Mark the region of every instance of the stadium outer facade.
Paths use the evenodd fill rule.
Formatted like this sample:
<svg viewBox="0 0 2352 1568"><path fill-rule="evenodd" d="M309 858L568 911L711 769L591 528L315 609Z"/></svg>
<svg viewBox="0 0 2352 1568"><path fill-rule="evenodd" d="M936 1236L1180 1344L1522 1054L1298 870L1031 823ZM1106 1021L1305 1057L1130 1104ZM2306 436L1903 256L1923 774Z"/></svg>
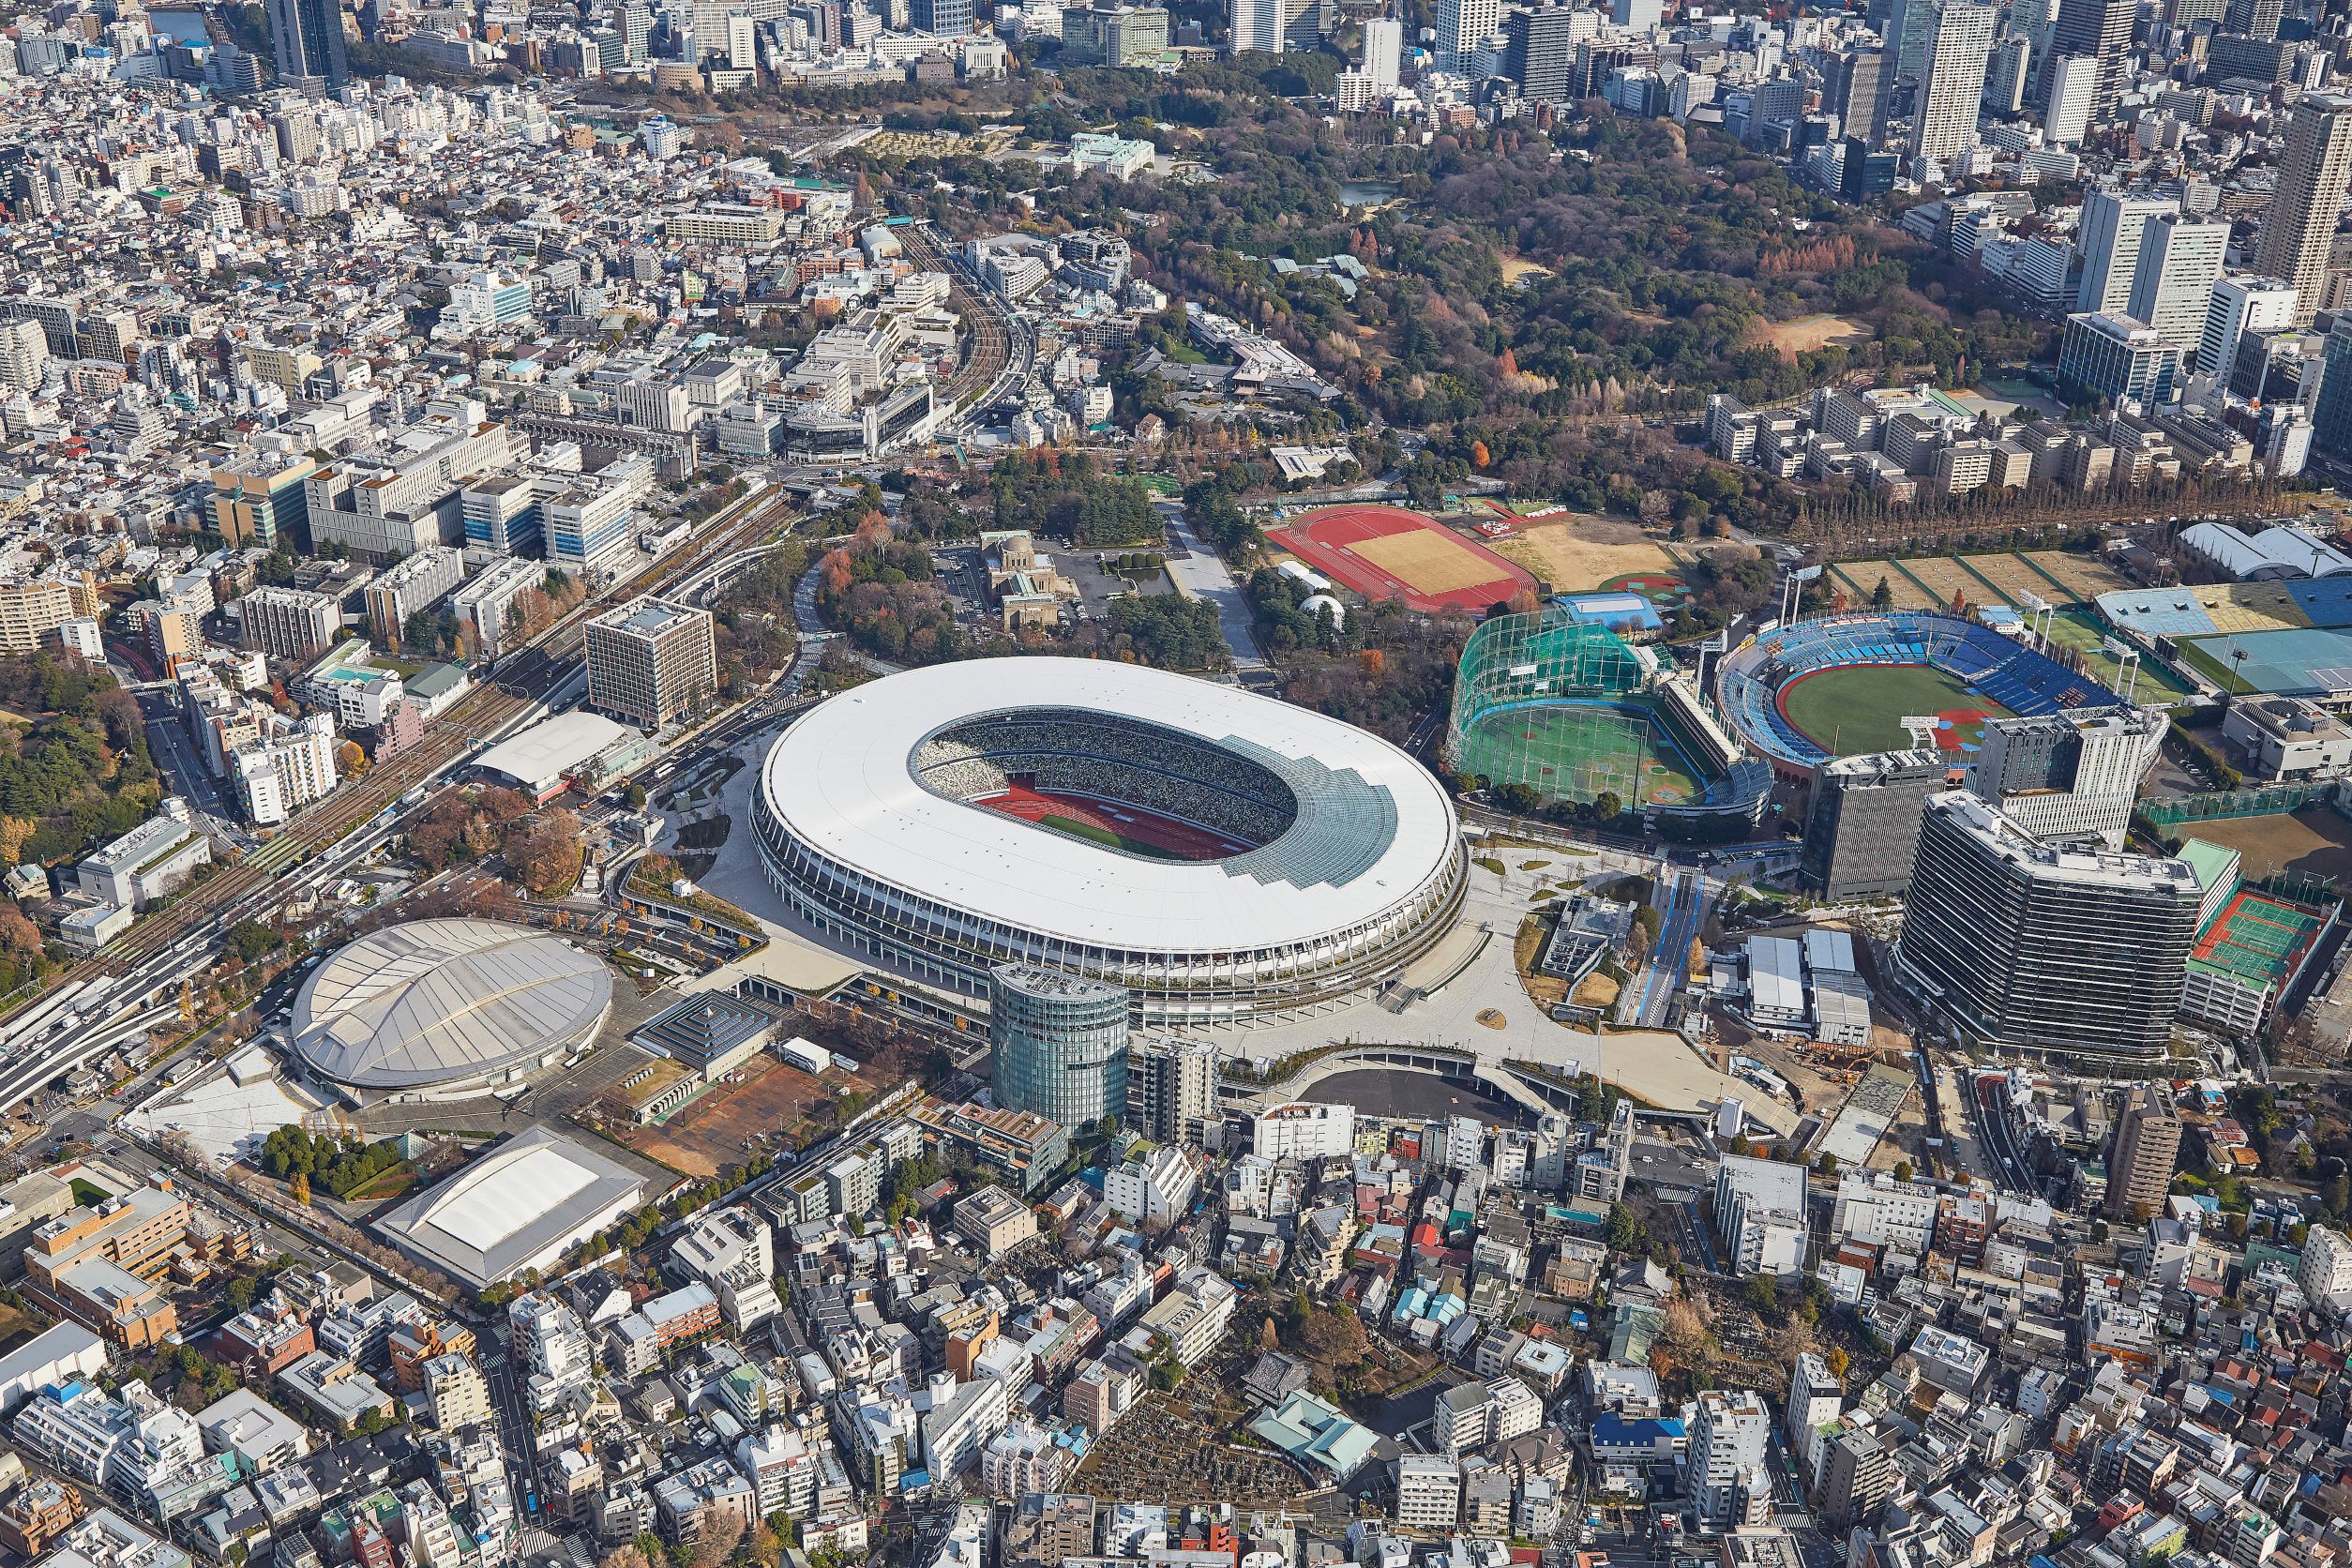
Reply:
<svg viewBox="0 0 2352 1568"><path fill-rule="evenodd" d="M1279 1016L1366 990L1426 950L1453 925L1464 894L1468 859L1451 800L1425 769L1384 740L1309 710L1194 678L1104 660L1030 659L907 671L839 694L800 718L769 750L755 800L754 825L764 873L793 916L824 940L932 985L982 997L991 967L1009 962L1048 966L1126 988L1138 1021L1177 1025ZM1169 860L1058 832L985 807L1016 783L1194 824L1254 847L1215 859Z"/></svg>
<svg viewBox="0 0 2352 1568"><path fill-rule="evenodd" d="M1714 677L1719 708L1744 741L1787 776L1803 779L1831 756L1829 750L1795 728L1779 707L1782 691L1802 677L1839 668L1922 667L1946 671L2023 718L2078 708L2122 706L2122 699L2097 680L1974 621L1931 612L1889 611L1824 616L1779 626L1751 638L1721 659Z"/></svg>

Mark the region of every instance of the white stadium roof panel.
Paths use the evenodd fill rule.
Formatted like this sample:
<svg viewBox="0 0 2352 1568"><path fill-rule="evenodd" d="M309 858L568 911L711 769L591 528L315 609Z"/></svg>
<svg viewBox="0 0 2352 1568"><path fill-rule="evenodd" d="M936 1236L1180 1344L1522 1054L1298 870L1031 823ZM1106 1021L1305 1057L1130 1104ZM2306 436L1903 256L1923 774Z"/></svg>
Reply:
<svg viewBox="0 0 2352 1568"><path fill-rule="evenodd" d="M1415 897L1460 853L1455 816L1438 780L1401 749L1339 720L1235 687L1111 661L1039 658L942 665L898 674L838 694L800 719L771 750L763 769L764 806L803 843L871 879L1063 941L1133 951L1212 952L1282 946L1360 927ZM929 791L912 769L916 748L943 730L999 714L1062 707L1160 726L1274 770L1299 797L1296 821L1269 844L1222 860L1147 860Z"/></svg>

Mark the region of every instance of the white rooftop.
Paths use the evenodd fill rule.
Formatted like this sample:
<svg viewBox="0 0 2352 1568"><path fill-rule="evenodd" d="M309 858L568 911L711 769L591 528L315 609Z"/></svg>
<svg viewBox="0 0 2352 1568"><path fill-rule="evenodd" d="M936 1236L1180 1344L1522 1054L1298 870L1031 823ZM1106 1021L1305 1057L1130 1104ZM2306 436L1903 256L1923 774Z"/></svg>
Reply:
<svg viewBox="0 0 2352 1568"><path fill-rule="evenodd" d="M624 737L628 731L613 721L585 711L573 711L555 716L486 749L475 761L475 767L501 774L535 794L550 787L560 778Z"/></svg>
<svg viewBox="0 0 2352 1568"><path fill-rule="evenodd" d="M893 675L837 695L799 719L768 753L761 786L768 810L810 846L873 879L1033 931L1084 943L1143 951L1226 951L1279 945L1355 927L1408 900L1459 853L1456 821L1448 797L1426 769L1389 743L1338 720L1238 688L1138 666L1078 658L943 664ZM1388 821L1334 807L1343 788L1301 795L1297 821L1268 846L1219 861L1152 860L1122 853L931 792L916 779L911 763L917 747L937 731L984 715L1033 708L1070 708L1123 716L1215 743L1262 765L1290 767L1394 807ZM1336 862L1352 867L1342 881L1314 876L1310 868Z"/></svg>

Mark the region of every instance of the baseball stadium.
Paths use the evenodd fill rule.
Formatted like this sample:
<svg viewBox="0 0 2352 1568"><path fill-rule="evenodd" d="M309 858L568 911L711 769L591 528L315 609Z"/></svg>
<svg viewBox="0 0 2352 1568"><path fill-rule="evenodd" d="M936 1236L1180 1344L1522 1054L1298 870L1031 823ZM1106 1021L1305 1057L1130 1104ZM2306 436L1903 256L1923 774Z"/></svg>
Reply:
<svg viewBox="0 0 2352 1568"><path fill-rule="evenodd" d="M1692 683L1663 669L1654 655L1557 602L1538 611L1493 617L1473 629L1461 656L1450 719L1448 751L1456 771L1484 777L1490 786L1525 785L1549 804L1591 805L1606 794L1624 809L1677 817L1759 818L1772 785L1769 768L1743 757L1738 742L1717 722Z"/></svg>
<svg viewBox="0 0 2352 1568"><path fill-rule="evenodd" d="M763 871L793 920L818 941L873 959L905 977L972 997L986 994L988 970L1010 960L1046 965L1127 988L1138 1022L1250 1022L1369 989L1440 940L1460 908L1468 867L1452 802L1429 773L1395 746L1337 720L1236 688L1132 665L1077 659L1024 659L996 663L983 683L969 663L903 671L838 694L798 719L769 750L752 813Z"/></svg>
<svg viewBox="0 0 2352 1568"><path fill-rule="evenodd" d="M1787 772L1804 772L1833 757L1904 748L1917 744L1905 719L1929 720L1928 741L1964 765L1978 748L1986 720L2116 704L2122 699L2100 682L1979 623L1938 613L1897 612L1834 615L1776 627L1725 656L1717 669L1716 700L1740 736Z"/></svg>
<svg viewBox="0 0 2352 1568"><path fill-rule="evenodd" d="M1530 574L1495 552L1447 529L1420 513L1386 505L1353 505L1319 509L1269 533L1269 540L1369 601L1402 600L1409 609L1423 613L1482 612L1538 586Z"/></svg>
<svg viewBox="0 0 2352 1568"><path fill-rule="evenodd" d="M2123 636L2173 657L2221 690L2341 701L2352 698L2352 578L2340 575L2314 579L2251 581L2118 591L2100 595L2094 602L2101 619Z"/></svg>

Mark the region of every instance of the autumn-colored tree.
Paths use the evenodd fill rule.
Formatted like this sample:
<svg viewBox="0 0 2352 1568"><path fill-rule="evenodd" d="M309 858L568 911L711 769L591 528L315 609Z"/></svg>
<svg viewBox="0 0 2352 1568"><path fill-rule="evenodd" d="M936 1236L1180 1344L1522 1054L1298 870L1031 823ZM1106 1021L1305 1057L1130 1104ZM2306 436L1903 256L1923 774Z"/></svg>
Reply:
<svg viewBox="0 0 2352 1568"><path fill-rule="evenodd" d="M567 809L559 809L512 824L504 841L503 853L517 879L533 894L547 894L576 882L581 864L580 822L577 814Z"/></svg>
<svg viewBox="0 0 2352 1568"><path fill-rule="evenodd" d="M364 776L370 764L365 750L354 741L345 738L337 747L336 760L339 775L346 779L354 779Z"/></svg>
<svg viewBox="0 0 2352 1568"><path fill-rule="evenodd" d="M1497 357L1496 368L1498 376L1504 379L1516 375L1519 371L1513 350L1506 346Z"/></svg>
<svg viewBox="0 0 2352 1568"><path fill-rule="evenodd" d="M30 959L39 958L44 949L39 931L16 905L0 905L0 949L14 957Z"/></svg>
<svg viewBox="0 0 2352 1568"><path fill-rule="evenodd" d="M304 1172L296 1172L292 1177L290 1183L290 1193L294 1202L308 1206L311 1200L311 1191L309 1174Z"/></svg>
<svg viewBox="0 0 2352 1568"><path fill-rule="evenodd" d="M8 816L0 818L0 861L13 866L21 861L24 845L38 826L35 819Z"/></svg>
<svg viewBox="0 0 2352 1568"><path fill-rule="evenodd" d="M1473 467L1483 470L1488 466L1491 460L1489 449L1483 441L1473 441L1470 451L1470 460Z"/></svg>

